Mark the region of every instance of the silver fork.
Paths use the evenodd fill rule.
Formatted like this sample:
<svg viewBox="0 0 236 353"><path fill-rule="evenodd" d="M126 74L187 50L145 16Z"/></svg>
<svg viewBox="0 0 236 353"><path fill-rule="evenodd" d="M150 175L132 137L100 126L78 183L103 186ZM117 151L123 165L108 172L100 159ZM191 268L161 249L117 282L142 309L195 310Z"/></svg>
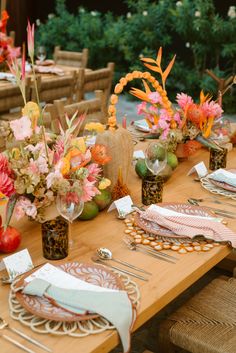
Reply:
<svg viewBox="0 0 236 353"><path fill-rule="evenodd" d="M176 262L161 256L160 255L160 254L151 250L145 248L139 247L139 244L137 244L134 242L130 240L127 241L127 238L125 238L123 239L126 244L130 250L134 251L138 251L155 258L160 260L168 262L174 264L176 264Z"/></svg>

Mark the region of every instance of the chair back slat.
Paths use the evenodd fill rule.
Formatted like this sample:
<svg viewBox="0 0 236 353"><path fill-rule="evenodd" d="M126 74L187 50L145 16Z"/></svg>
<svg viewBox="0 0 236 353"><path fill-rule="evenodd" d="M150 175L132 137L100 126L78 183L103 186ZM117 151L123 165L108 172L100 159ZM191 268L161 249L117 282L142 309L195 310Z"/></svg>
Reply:
<svg viewBox="0 0 236 353"><path fill-rule="evenodd" d="M16 109L20 110L24 105L24 103L21 92L18 86L15 84L9 82L0 87L0 119L4 120L8 120L15 116L17 114L10 111L13 109L17 110ZM26 101L30 101L30 88L31 82L30 78L26 78L26 87L25 91L26 95Z"/></svg>
<svg viewBox="0 0 236 353"><path fill-rule="evenodd" d="M65 117L66 113L69 118L71 118L77 112L78 117L83 114L86 114L86 118L82 126L80 131L83 131L85 125L88 120L92 119L96 119L98 122L103 123L105 122L105 117L102 110L102 103L101 99L102 95L102 91L96 91L95 93L96 97L93 99L83 101L67 105L64 105L62 101L54 101L54 104L57 110L57 114L60 120L60 122L63 128L66 128Z"/></svg>
<svg viewBox="0 0 236 353"><path fill-rule="evenodd" d="M68 102L72 102L75 92L76 82L77 76L76 71L72 71L70 74L63 76L52 78L42 78L42 76L37 76L37 84L40 102L52 103L55 100L64 98ZM37 98L36 93L35 85L32 84L31 100L36 101Z"/></svg>
<svg viewBox="0 0 236 353"><path fill-rule="evenodd" d="M81 68L78 73L78 78L76 92L76 100L79 101L84 99L85 94L89 92L93 92L96 90L102 90L103 93L102 98L102 108L104 115L107 115L107 110L108 102L111 91L112 82L114 71L114 63L108 63L107 67L89 72L86 72Z"/></svg>
<svg viewBox="0 0 236 353"><path fill-rule="evenodd" d="M82 52L77 52L65 51L61 50L59 46L56 46L54 50L54 60L56 64L71 66L78 68L85 68L87 67L88 57L89 52L87 48L83 48Z"/></svg>

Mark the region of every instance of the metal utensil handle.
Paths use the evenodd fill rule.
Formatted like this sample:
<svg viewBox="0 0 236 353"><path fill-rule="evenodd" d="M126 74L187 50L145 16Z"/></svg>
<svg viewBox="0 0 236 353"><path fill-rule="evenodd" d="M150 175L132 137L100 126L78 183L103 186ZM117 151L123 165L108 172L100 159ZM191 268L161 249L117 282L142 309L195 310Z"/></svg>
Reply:
<svg viewBox="0 0 236 353"><path fill-rule="evenodd" d="M141 276L142 275L135 274L127 270L123 269L121 269L118 267L102 262L104 261L99 260L95 261L98 262L106 266L117 270L126 274L132 275L132 276L142 280L144 281L148 281L148 279Z"/></svg>
<svg viewBox="0 0 236 353"><path fill-rule="evenodd" d="M136 247L136 250L141 252L145 254L153 257L160 260L165 261L170 263L175 264L175 262L168 259L160 256L157 254L155 254L151 252L148 250L146 250L142 248Z"/></svg>
<svg viewBox="0 0 236 353"><path fill-rule="evenodd" d="M232 212L225 210L218 208L220 209L208 206L203 206L205 205L201 206L204 207L210 210L223 213L233 216L236 216L236 214L233 212Z"/></svg>
<svg viewBox="0 0 236 353"><path fill-rule="evenodd" d="M171 255L164 253L160 251L156 252L158 251L152 249L151 247L140 244L137 244L136 247L140 247L154 254L161 256L166 257L170 259L172 259L178 261L179 259Z"/></svg>
<svg viewBox="0 0 236 353"><path fill-rule="evenodd" d="M20 331L17 329L13 328L9 326L8 325L8 329L9 329L13 332L14 332L20 336L24 338L30 342L45 350L49 352L52 352L52 350L43 344L36 340L30 337L24 333Z"/></svg>
<svg viewBox="0 0 236 353"><path fill-rule="evenodd" d="M112 258L113 261L117 263L122 264L133 269L145 274L152 275L151 273L140 268L128 263L127 262Z"/></svg>
<svg viewBox="0 0 236 353"><path fill-rule="evenodd" d="M232 219L235 219L235 216L233 216L223 211L219 211L211 210L213 213L219 216Z"/></svg>
<svg viewBox="0 0 236 353"><path fill-rule="evenodd" d="M36 353L36 352L26 347L17 341L6 335L2 335L2 337L6 340L10 342L16 346L29 353Z"/></svg>
<svg viewBox="0 0 236 353"><path fill-rule="evenodd" d="M236 204L231 204L233 203L219 201L219 200L213 197L211 198L211 197L207 199L210 200L215 203L217 204L221 204L230 206L236 208Z"/></svg>

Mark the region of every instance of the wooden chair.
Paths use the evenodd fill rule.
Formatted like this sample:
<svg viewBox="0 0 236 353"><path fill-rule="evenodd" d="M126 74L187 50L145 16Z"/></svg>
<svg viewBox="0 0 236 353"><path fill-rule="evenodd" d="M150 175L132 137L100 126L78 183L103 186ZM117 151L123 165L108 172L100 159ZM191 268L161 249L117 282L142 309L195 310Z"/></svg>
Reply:
<svg viewBox="0 0 236 353"><path fill-rule="evenodd" d="M85 68L87 67L88 57L89 52L87 48L83 49L82 52L80 52L64 51L60 49L60 46L56 46L54 49L54 60L56 64L71 66L78 68Z"/></svg>
<svg viewBox="0 0 236 353"><path fill-rule="evenodd" d="M187 302L183 305L166 320L161 324L158 333L157 352L173 353L178 352L180 348L192 353L236 353L236 279L222 276L215 279Z"/></svg>
<svg viewBox="0 0 236 353"><path fill-rule="evenodd" d="M37 76L37 83L38 91L40 102L52 103L54 100L61 99L65 99L69 103L73 101L73 98L75 91L77 75L75 70L70 73L63 76L47 77L43 78L41 75ZM34 83L32 83L31 88L31 101L37 101L36 91Z"/></svg>
<svg viewBox="0 0 236 353"><path fill-rule="evenodd" d="M66 128L65 119L65 113L70 119L77 111L77 116L79 116L83 114L86 114L86 118L82 126L81 127L80 131L83 131L83 129L85 125L88 120L95 119L100 122L103 123L105 118L103 113L101 103L102 105L102 91L97 90L95 93L95 98L93 99L83 101L67 105L64 105L63 101L58 101L60 100L54 101L54 102L57 112L57 117L58 117L63 128ZM55 117L55 113L52 115ZM54 119L55 122L55 118Z"/></svg>
<svg viewBox="0 0 236 353"><path fill-rule="evenodd" d="M78 78L76 92L76 101L80 101L84 98L86 93L90 92L94 92L96 90L103 90L102 105L103 114L107 115L107 107L110 94L111 90L112 82L114 71L114 63L110 62L112 63L108 63L107 67L100 69L87 72L81 68L78 73Z"/></svg>
<svg viewBox="0 0 236 353"><path fill-rule="evenodd" d="M19 115L19 113L21 109L24 105L24 103L21 92L18 86L9 82L10 83L4 83L6 84L0 86L0 119L3 120L9 120L16 119ZM30 78L26 78L26 101L30 101L30 86L31 82Z"/></svg>

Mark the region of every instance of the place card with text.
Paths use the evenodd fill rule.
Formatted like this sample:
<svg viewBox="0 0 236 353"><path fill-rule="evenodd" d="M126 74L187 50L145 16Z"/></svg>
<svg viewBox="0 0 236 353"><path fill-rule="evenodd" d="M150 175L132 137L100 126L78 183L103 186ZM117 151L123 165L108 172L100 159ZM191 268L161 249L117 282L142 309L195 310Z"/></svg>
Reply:
<svg viewBox="0 0 236 353"><path fill-rule="evenodd" d="M199 178L201 178L207 175L208 173L208 171L203 161L201 161L201 162L192 167L188 173L186 174L189 175L190 175L194 173L195 172L197 173Z"/></svg>
<svg viewBox="0 0 236 353"><path fill-rule="evenodd" d="M13 279L19 275L24 273L34 268L31 257L28 251L28 249L25 249L8 256L3 258L3 262L8 273L10 279Z"/></svg>
<svg viewBox="0 0 236 353"><path fill-rule="evenodd" d="M115 209L117 209L118 212L120 216L124 216L132 212L133 211L132 204L133 206L133 202L130 196L128 195L113 202L108 209L107 213Z"/></svg>

